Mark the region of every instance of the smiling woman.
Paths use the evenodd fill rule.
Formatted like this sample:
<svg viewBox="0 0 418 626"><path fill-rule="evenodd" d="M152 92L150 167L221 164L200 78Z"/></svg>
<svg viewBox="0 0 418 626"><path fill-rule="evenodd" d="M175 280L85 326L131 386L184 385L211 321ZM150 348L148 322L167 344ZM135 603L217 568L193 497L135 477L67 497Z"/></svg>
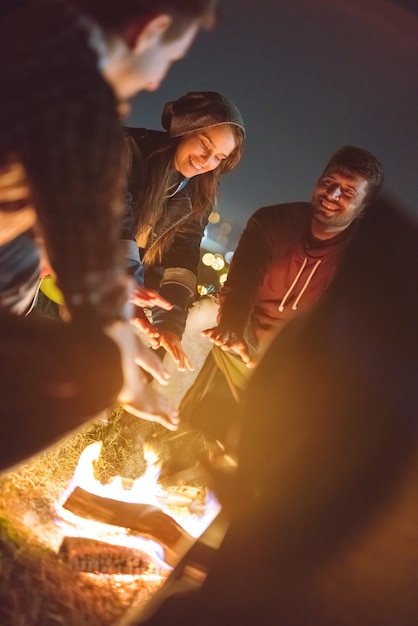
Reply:
<svg viewBox="0 0 418 626"><path fill-rule="evenodd" d="M203 129L182 137L177 148L174 160L175 169L179 172L186 178L190 178L199 174L212 171L217 168L219 164L230 156L235 149L236 145L236 133L232 125L226 124Z"/></svg>
<svg viewBox="0 0 418 626"><path fill-rule="evenodd" d="M137 325L144 331L153 347L163 347L173 358L179 370L194 369L184 351L181 342L191 298L196 295L198 266L200 261L200 244L210 214L216 203L221 175L234 169L241 159L245 134L244 122L236 105L219 92L206 91L189 93L164 105L161 122L165 132L140 128L126 128L126 138L128 157L128 193L123 237L128 267L140 286L155 290L175 306L169 311L156 307L147 311L148 318L140 308L137 312Z"/></svg>

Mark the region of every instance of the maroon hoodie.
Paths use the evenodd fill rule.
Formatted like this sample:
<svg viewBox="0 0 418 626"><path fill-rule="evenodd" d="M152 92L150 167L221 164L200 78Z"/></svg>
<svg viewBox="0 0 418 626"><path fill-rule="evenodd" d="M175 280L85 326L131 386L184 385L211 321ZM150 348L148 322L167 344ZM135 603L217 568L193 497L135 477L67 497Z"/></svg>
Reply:
<svg viewBox="0 0 418 626"><path fill-rule="evenodd" d="M352 235L355 223L331 239L318 241L311 233L311 204L299 202L264 207L255 212L249 220L240 240L232 261L227 281L220 295L220 307L219 322L240 334L246 330L259 341L265 337L267 331L279 329L290 319L313 304L329 285L336 272L343 252Z"/></svg>

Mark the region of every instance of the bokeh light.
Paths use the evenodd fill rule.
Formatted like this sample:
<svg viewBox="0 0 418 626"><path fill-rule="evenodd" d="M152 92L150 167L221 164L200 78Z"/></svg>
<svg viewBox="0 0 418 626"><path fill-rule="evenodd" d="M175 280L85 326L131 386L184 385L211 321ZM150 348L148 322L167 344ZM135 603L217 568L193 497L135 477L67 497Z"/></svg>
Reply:
<svg viewBox="0 0 418 626"><path fill-rule="evenodd" d="M232 260L234 253L234 251L229 251L225 253L225 259L226 263L230 264Z"/></svg>
<svg viewBox="0 0 418 626"><path fill-rule="evenodd" d="M232 229L232 228L231 224L227 222L223 222L219 227L220 232L224 235L228 235L231 233Z"/></svg>
<svg viewBox="0 0 418 626"><path fill-rule="evenodd" d="M212 263L211 266L214 270L219 271L223 269L225 265L225 261L222 255L218 254L216 254Z"/></svg>
<svg viewBox="0 0 418 626"><path fill-rule="evenodd" d="M220 222L221 217L219 213L215 211L214 211L209 215L208 222L212 224L216 224Z"/></svg>
<svg viewBox="0 0 418 626"><path fill-rule="evenodd" d="M215 255L209 252L206 252L202 257L202 263L207 266L209 267L213 266L213 264L215 260Z"/></svg>

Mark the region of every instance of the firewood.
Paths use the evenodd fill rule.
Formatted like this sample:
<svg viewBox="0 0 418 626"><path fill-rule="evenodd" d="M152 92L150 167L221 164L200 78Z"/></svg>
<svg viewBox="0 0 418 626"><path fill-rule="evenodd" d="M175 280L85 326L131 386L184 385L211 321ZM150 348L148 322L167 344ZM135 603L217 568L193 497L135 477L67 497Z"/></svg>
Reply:
<svg viewBox="0 0 418 626"><path fill-rule="evenodd" d="M124 528L130 529L131 533L152 539L160 544L165 549L165 561L170 564L175 561L194 543L195 539L188 533L172 518L157 507L152 505L139 503L128 503L91 494L80 487L76 487L62 507L80 517Z"/></svg>
<svg viewBox="0 0 418 626"><path fill-rule="evenodd" d="M140 550L124 546L120 546L89 538L67 536L63 539L59 551L61 557L73 570L91 573L116 574L142 575L146 573L157 573L166 574L168 569L145 552Z"/></svg>

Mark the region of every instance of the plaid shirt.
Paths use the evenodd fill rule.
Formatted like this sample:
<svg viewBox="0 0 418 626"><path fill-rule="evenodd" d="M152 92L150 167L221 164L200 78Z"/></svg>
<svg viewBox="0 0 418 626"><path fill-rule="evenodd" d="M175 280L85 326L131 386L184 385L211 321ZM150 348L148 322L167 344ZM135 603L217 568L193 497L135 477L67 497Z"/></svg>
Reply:
<svg viewBox="0 0 418 626"><path fill-rule="evenodd" d="M127 298L126 279L118 245L121 217L123 210L123 139L116 101L112 91L99 72L97 55L88 44L89 33L81 17L75 9L60 0L29 0L0 15L0 169L0 212L11 214L27 203L34 208L50 262L72 318L97 319L102 323L124 317ZM28 185L28 198L15 202L1 202L2 174L13 160L23 166Z"/></svg>

